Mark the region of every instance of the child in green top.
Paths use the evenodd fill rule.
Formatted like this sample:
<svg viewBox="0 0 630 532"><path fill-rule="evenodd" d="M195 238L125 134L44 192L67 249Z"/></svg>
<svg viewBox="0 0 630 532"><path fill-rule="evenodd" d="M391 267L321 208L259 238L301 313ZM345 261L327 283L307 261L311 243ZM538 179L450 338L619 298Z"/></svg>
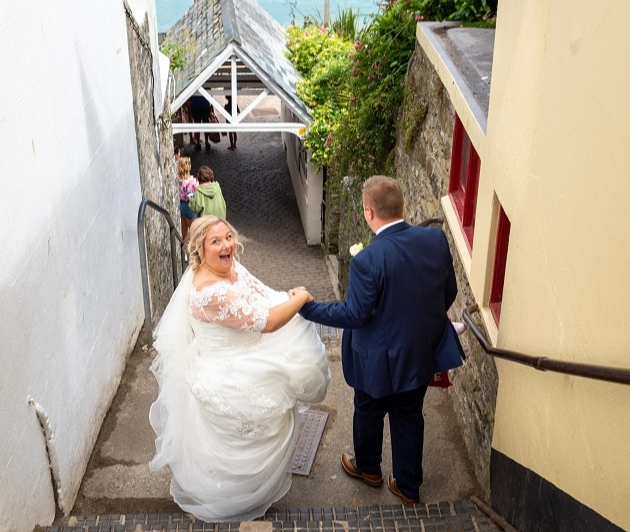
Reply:
<svg viewBox="0 0 630 532"><path fill-rule="evenodd" d="M222 219L226 219L226 204L219 183L214 180L214 174L211 168L207 166L201 166L197 177L199 184L189 204L191 210L201 216L212 214Z"/></svg>

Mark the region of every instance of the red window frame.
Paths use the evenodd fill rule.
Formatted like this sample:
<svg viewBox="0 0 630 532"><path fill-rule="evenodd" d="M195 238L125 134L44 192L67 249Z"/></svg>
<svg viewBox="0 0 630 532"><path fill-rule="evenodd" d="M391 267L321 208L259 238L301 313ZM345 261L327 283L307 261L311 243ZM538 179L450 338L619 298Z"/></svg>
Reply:
<svg viewBox="0 0 630 532"><path fill-rule="evenodd" d="M500 206L496 238L494 263L490 295L490 309L496 323L498 326L500 319L501 307L503 296L504 284L509 242L509 238L511 226L510 222L504 210Z"/></svg>
<svg viewBox="0 0 630 532"><path fill-rule="evenodd" d="M449 195L459 219L468 248L472 251L473 243L478 186L481 161L459 117L455 115L449 187Z"/></svg>

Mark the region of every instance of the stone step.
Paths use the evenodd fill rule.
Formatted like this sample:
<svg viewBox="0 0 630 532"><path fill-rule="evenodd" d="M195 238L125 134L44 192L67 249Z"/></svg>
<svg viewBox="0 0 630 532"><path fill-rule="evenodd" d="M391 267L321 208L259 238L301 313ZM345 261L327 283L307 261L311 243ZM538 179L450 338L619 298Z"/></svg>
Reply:
<svg viewBox="0 0 630 532"><path fill-rule="evenodd" d="M259 520L247 522L221 523L204 523L185 513L163 514L114 514L64 517L58 524L43 528L38 526L37 532L123 532L140 531L163 532L169 531L180 532L324 532L484 532L503 530L470 500L458 501L408 505L392 505L351 508L328 507L324 508L307 508L271 509Z"/></svg>

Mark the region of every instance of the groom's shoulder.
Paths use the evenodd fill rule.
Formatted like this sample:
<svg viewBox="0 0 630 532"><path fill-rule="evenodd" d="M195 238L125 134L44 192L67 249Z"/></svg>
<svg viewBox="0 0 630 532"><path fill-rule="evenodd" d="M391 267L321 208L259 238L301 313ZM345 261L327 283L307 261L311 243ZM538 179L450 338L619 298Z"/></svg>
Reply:
<svg viewBox="0 0 630 532"><path fill-rule="evenodd" d="M428 240L438 241L446 238L444 231L441 228L433 226L428 227L418 226L409 226L407 233L414 236L414 237L421 238Z"/></svg>

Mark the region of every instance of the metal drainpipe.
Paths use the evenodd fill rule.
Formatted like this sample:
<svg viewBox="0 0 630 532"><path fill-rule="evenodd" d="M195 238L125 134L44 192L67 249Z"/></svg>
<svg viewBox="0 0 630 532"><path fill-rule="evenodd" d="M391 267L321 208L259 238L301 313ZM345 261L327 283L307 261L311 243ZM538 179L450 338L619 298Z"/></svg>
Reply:
<svg viewBox="0 0 630 532"><path fill-rule="evenodd" d="M62 511L61 502L64 498L62 489L58 456L56 449L55 438L50 420L44 408L33 398L29 394L28 399L28 403L34 407L36 414L45 438L45 445L48 463L51 474L51 484L52 484L55 507Z"/></svg>

